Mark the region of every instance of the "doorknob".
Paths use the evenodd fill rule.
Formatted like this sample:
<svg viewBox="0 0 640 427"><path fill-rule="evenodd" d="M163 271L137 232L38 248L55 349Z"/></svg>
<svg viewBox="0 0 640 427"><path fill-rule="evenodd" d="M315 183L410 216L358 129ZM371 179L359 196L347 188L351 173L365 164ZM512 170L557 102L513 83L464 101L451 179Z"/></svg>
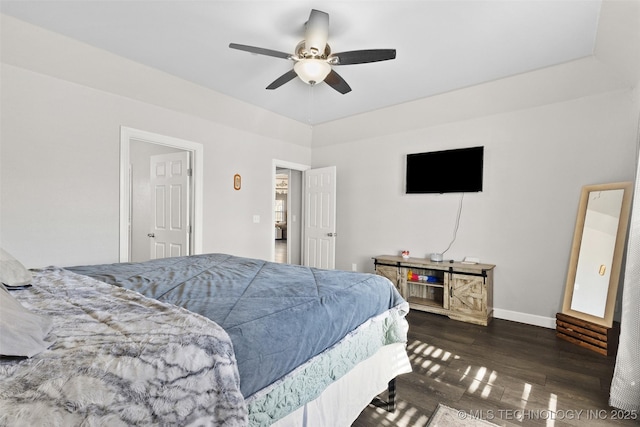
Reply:
<svg viewBox="0 0 640 427"><path fill-rule="evenodd" d="M155 238L155 234L153 233L148 233L147 236L151 238Z"/></svg>
<svg viewBox="0 0 640 427"><path fill-rule="evenodd" d="M327 236L332 237L336 237L337 235L337 233L327 233Z"/></svg>

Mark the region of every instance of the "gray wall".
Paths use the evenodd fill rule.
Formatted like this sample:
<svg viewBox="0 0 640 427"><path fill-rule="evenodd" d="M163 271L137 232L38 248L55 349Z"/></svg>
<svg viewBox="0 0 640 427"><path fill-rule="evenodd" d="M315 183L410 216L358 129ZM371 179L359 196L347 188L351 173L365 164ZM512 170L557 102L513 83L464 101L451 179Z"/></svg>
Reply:
<svg viewBox="0 0 640 427"><path fill-rule="evenodd" d="M373 271L372 256L408 249L416 257L443 251L452 239L460 195L403 195L405 157L407 153L485 145L484 192L465 195L457 239L445 257L459 260L467 256L477 257L484 262L496 264L494 298L497 317L554 327L554 315L561 307L580 192L582 185L634 180L638 155L640 98L640 2L603 1L594 56L523 74L314 127L312 166L336 165L338 171L337 268L348 269L355 262L362 271ZM464 173L453 166L450 173Z"/></svg>
<svg viewBox="0 0 640 427"><path fill-rule="evenodd" d="M380 137L314 148L312 165L336 164L337 168L337 229L336 268L349 270L354 262L360 270L373 271L372 255L399 254L399 250L408 249L413 256L426 257L430 252L443 252L452 240L461 194L404 194L404 162L407 153L481 145L485 147L484 192L465 194L457 238L444 259L462 260L466 256L478 257L483 262L496 264L494 302L497 316L553 327L553 318L561 305L581 187L588 184L633 180L636 161L636 134L637 116L629 114L633 107L632 92L617 92L583 99L489 116ZM451 165L451 174L465 172Z"/></svg>
<svg viewBox="0 0 640 427"><path fill-rule="evenodd" d="M203 252L222 252L269 259L273 250L272 197L273 159L310 165L311 152L309 127L196 86L8 17L2 15L2 43L0 149L0 244L29 267L117 262L119 258L119 195L120 128L124 126L200 143L204 146ZM242 191L233 190L233 175L242 174ZM93 70L97 63L110 72ZM260 215L260 223L253 223L253 215Z"/></svg>
<svg viewBox="0 0 640 427"><path fill-rule="evenodd" d="M640 44L637 30L638 2L606 2L602 6L596 55L578 61L314 127L292 121L12 19L2 16L2 43L0 149L0 244L29 267L114 262L118 261L119 181L119 129L125 126L204 144L204 252L220 252L269 259L273 250L272 189L273 159L315 166L337 165L337 268L350 270L354 262L360 271L372 271L372 256L409 249L417 256L443 250L451 239L460 195L403 195L403 162L406 153L478 145L485 145L485 191L465 196L459 232L446 258L478 257L484 262L495 263L495 298L496 316L548 326L560 306L581 185L634 179L639 115ZM233 191L233 174L242 174L242 191ZM253 224L253 215L260 215L261 223Z"/></svg>

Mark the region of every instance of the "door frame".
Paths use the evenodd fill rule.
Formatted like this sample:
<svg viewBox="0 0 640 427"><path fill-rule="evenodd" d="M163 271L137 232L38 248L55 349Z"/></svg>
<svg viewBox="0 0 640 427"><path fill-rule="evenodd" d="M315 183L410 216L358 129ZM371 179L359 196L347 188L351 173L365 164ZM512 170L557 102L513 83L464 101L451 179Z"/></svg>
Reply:
<svg viewBox="0 0 640 427"><path fill-rule="evenodd" d="M294 170L303 172L312 168L310 165L301 164L277 159L273 159L272 164L272 194L271 198L272 202L272 217L271 224L275 224L275 210L276 188L276 179L277 169L280 168ZM275 261L275 227L272 227L271 261ZM302 229L300 239L301 237L300 247L302 261L304 254L303 238L304 240L304 229ZM291 260L291 249L289 244L287 244L287 260ZM304 203L302 203L302 207L301 220L304 221Z"/></svg>
<svg viewBox="0 0 640 427"><path fill-rule="evenodd" d="M132 128L121 126L120 131L120 187L119 238L119 262L128 262L130 258L130 215L132 191L131 187L130 164L130 145L132 140L140 141L152 144L162 145L191 152L193 173L192 178L192 225L191 254L202 254L203 233L203 144L149 132Z"/></svg>

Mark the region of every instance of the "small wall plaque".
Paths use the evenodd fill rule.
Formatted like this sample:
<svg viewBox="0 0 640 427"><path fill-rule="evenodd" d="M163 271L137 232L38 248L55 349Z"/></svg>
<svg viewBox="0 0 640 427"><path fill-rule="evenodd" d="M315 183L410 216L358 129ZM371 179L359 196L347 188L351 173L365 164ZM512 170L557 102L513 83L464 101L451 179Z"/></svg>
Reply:
<svg viewBox="0 0 640 427"><path fill-rule="evenodd" d="M240 190L241 188L241 177L239 174L235 174L234 177L234 189L236 190Z"/></svg>

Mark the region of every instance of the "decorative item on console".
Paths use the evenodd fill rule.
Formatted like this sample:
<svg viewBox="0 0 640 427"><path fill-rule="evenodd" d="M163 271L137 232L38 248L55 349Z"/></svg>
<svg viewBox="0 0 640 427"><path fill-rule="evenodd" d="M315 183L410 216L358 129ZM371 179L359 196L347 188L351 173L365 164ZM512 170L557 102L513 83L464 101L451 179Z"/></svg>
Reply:
<svg viewBox="0 0 640 427"><path fill-rule="evenodd" d="M443 253L431 253L430 256L430 260L434 262L442 262L443 260Z"/></svg>
<svg viewBox="0 0 640 427"><path fill-rule="evenodd" d="M414 272L410 269L409 269L407 273L407 280L410 281L414 282L433 283L437 283L438 281L438 277L430 275L420 275Z"/></svg>

